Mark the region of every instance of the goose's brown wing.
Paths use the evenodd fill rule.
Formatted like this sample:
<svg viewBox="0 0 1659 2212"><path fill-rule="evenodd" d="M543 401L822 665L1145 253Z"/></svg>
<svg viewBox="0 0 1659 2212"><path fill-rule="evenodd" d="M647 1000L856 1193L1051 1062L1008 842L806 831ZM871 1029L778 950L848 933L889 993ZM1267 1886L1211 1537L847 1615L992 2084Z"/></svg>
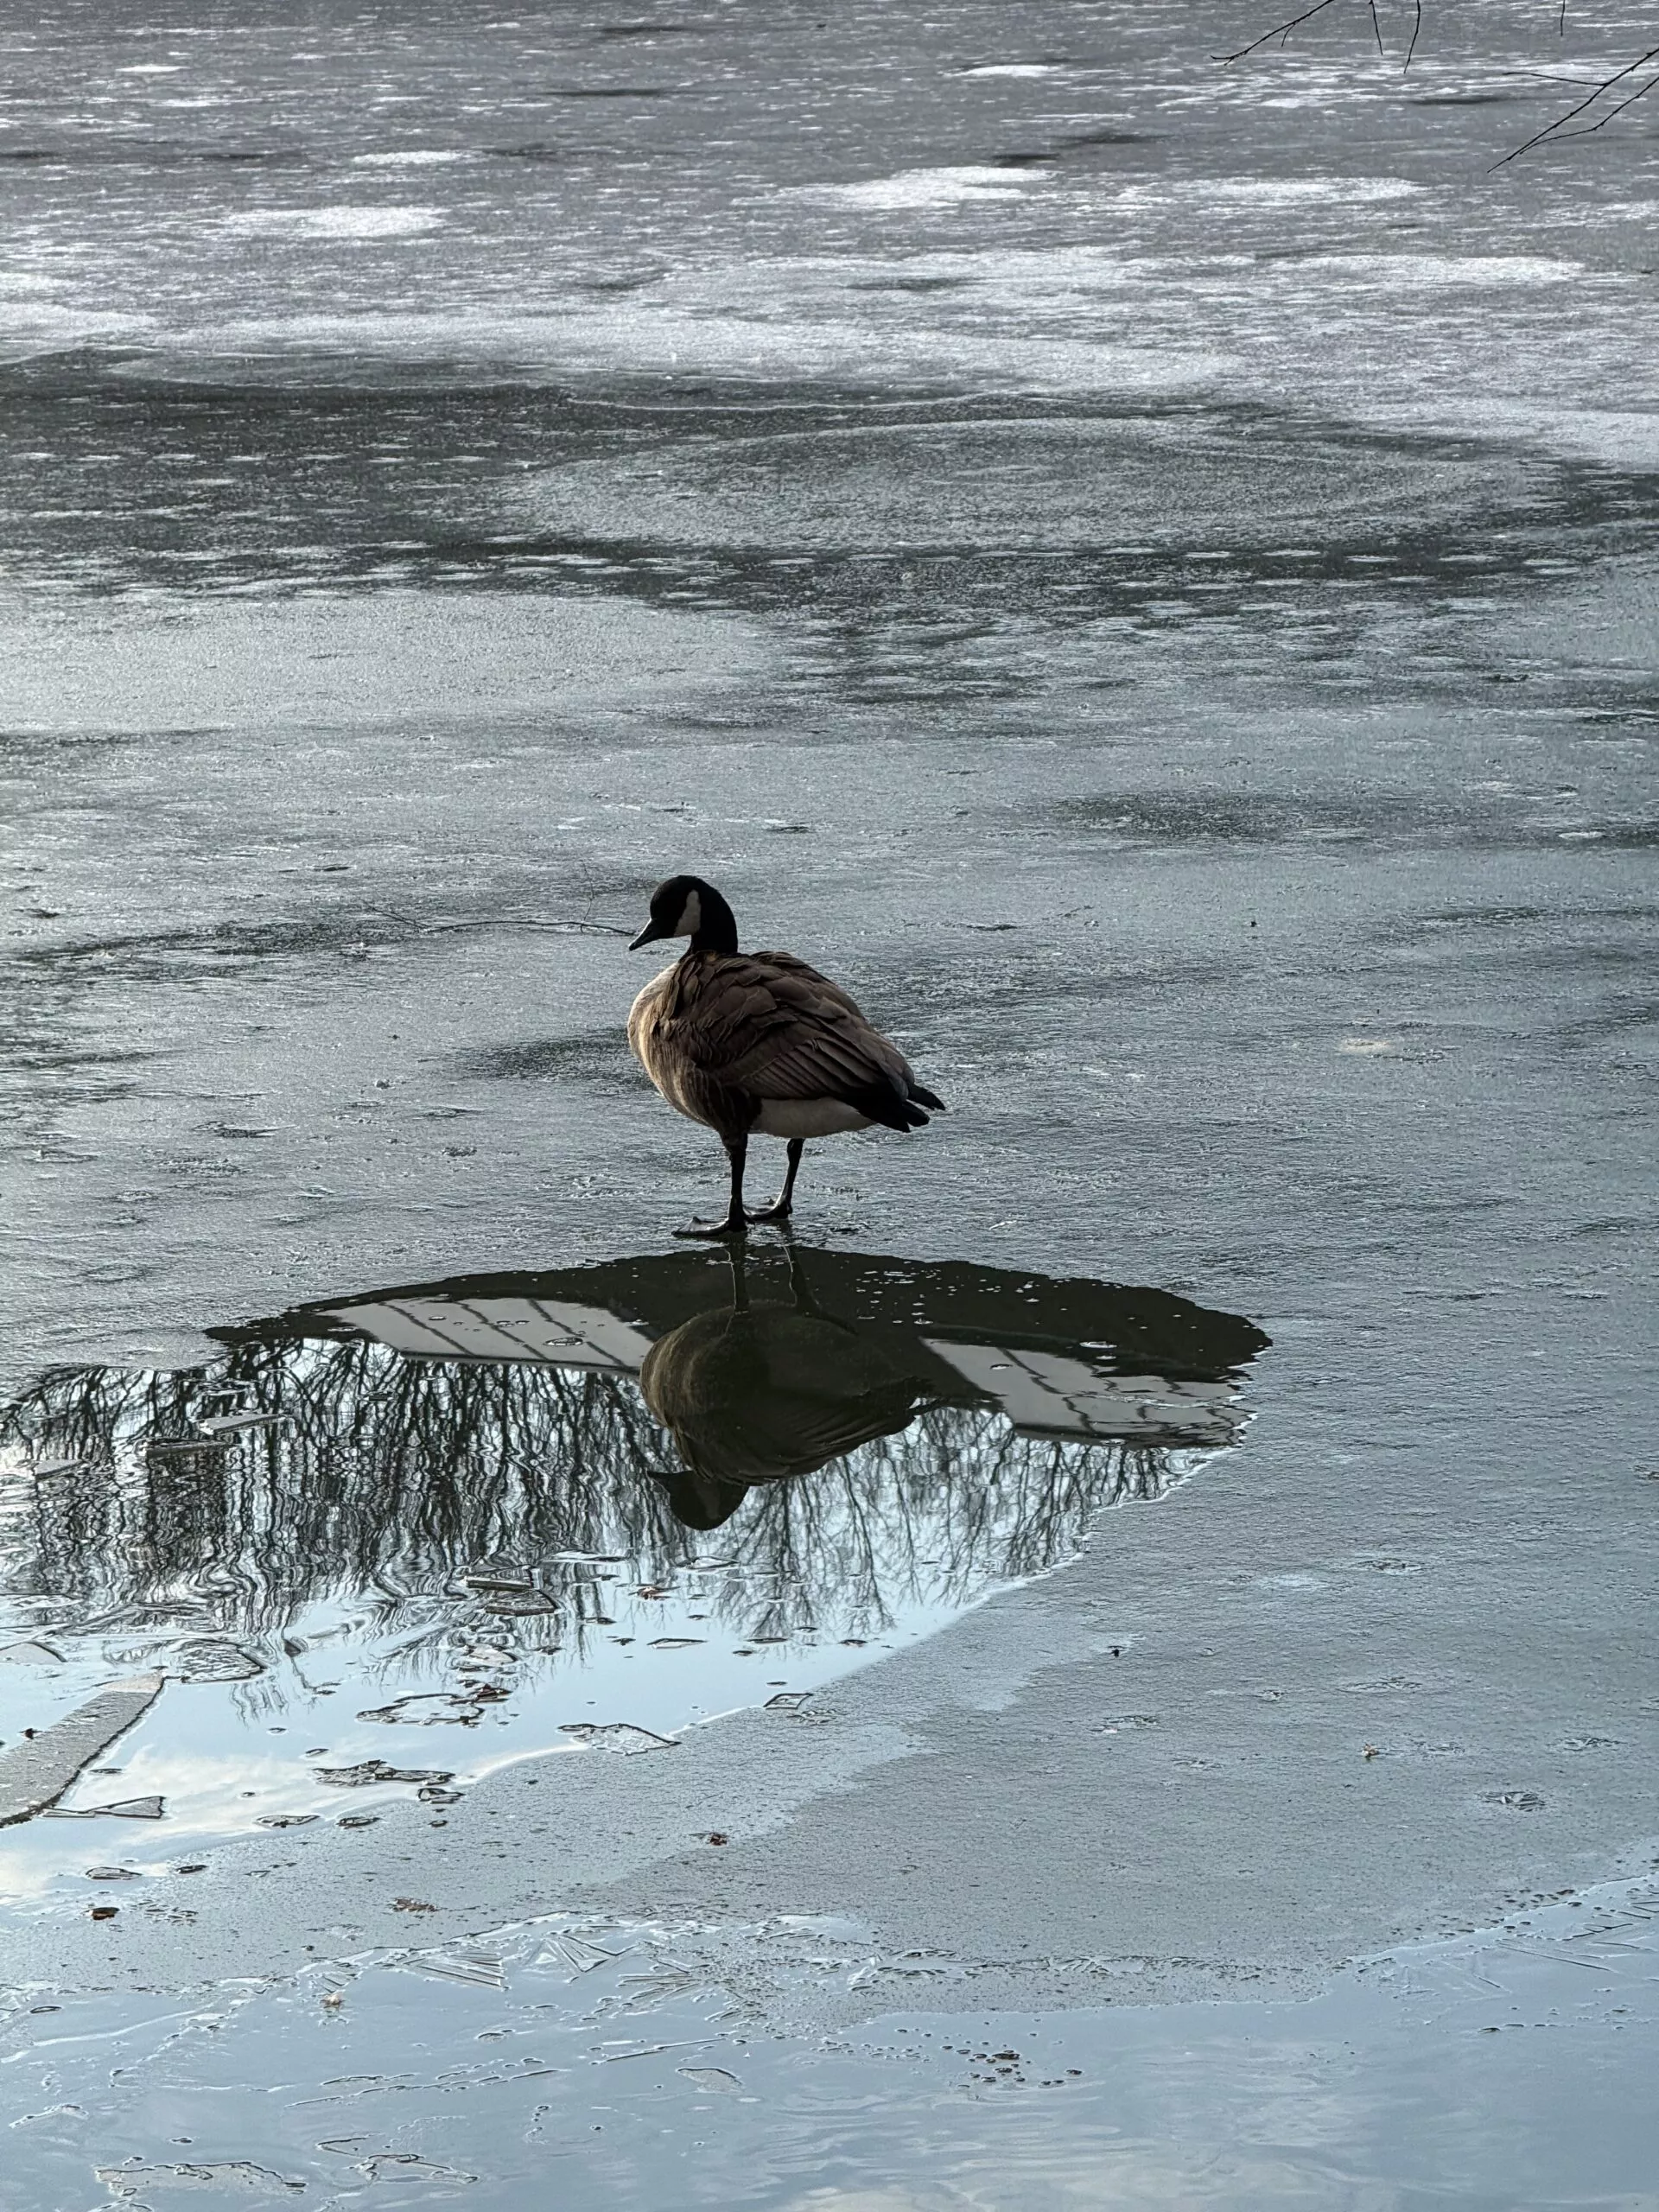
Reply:
<svg viewBox="0 0 1659 2212"><path fill-rule="evenodd" d="M762 1100L797 1100L829 1096L860 1102L873 1090L905 1098L914 1078L902 1052L870 1024L848 993L792 956L768 952L704 959L685 976L678 1007L664 1021L664 1034L701 1069L730 1089Z"/></svg>

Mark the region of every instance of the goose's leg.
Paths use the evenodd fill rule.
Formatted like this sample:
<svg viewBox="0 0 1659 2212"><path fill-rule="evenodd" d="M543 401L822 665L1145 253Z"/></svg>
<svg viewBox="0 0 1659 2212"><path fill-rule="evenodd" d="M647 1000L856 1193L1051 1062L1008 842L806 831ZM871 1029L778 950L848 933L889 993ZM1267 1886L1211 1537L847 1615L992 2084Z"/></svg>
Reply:
<svg viewBox="0 0 1659 2212"><path fill-rule="evenodd" d="M785 1221L790 1217L792 1211L792 1193L804 1152L804 1140L798 1138L789 1140L787 1149L787 1165L785 1183L778 1198L769 1208L748 1214L747 1219L753 1224Z"/></svg>
<svg viewBox="0 0 1659 2212"><path fill-rule="evenodd" d="M673 1233L681 1237L715 1237L744 1235L748 1225L743 1205L743 1187L747 1142L747 1135L723 1137L730 1165L730 1192L726 1218L716 1222L693 1220Z"/></svg>

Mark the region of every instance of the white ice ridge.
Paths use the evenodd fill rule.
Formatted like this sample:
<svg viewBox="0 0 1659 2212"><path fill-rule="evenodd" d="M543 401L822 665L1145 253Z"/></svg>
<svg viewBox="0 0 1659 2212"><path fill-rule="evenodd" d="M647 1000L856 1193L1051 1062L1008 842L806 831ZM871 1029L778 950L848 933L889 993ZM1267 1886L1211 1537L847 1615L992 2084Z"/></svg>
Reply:
<svg viewBox="0 0 1659 2212"><path fill-rule="evenodd" d="M846 185L815 188L821 194L856 206L897 209L946 205L964 201L1013 198L1020 195L1030 181L1029 174L992 166L967 165L917 168Z"/></svg>
<svg viewBox="0 0 1659 2212"><path fill-rule="evenodd" d="M435 229L444 220L443 210L430 207L408 206L376 207L338 206L317 208L282 208L247 211L224 218L224 228L248 232L301 237L349 238L407 236Z"/></svg>
<svg viewBox="0 0 1659 2212"><path fill-rule="evenodd" d="M1419 194L1425 188L1403 178L1318 175L1296 178L1185 177L1130 186L1116 196L1119 206L1169 204L1195 200L1219 200L1274 207L1320 202L1378 203L1403 200Z"/></svg>
<svg viewBox="0 0 1659 2212"><path fill-rule="evenodd" d="M1530 255L1443 255L1383 251L1303 257L1300 273L1373 279L1397 287L1532 287L1577 282L1587 274L1584 264L1573 260Z"/></svg>

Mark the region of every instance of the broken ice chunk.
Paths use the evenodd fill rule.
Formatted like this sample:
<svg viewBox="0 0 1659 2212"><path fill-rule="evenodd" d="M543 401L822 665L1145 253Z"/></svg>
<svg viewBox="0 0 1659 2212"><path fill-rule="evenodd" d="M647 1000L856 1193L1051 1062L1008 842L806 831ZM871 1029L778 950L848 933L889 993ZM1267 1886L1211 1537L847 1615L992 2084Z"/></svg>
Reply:
<svg viewBox="0 0 1659 2212"><path fill-rule="evenodd" d="M599 1749L630 1755L662 1749L678 1747L677 1740L631 1724L562 1724L561 1731Z"/></svg>

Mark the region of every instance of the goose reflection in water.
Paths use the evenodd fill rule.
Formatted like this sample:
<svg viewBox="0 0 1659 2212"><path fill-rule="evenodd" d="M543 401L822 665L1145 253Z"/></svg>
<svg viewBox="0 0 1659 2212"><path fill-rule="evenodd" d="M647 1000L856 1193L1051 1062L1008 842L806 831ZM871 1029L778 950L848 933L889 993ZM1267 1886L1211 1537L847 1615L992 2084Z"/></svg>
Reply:
<svg viewBox="0 0 1659 2212"><path fill-rule="evenodd" d="M728 1251L733 1279L731 1306L696 1314L654 1343L640 1367L639 1383L647 1407L674 1438L683 1468L660 1477L676 1518L694 1529L710 1530L731 1519L753 1485L814 1473L859 1446L907 1428L923 1397L916 1379L897 1370L876 1344L815 1307L799 1249L790 1239L787 1249L792 1305L750 1300L747 1256L738 1244Z"/></svg>
<svg viewBox="0 0 1659 2212"><path fill-rule="evenodd" d="M402 1287L220 1330L216 1360L188 1370L51 1370L0 1415L0 1474L10 1470L11 1516L0 1525L0 1643L41 1634L74 1659L232 1683L249 1711L273 1712L326 1647L330 1680L379 1711L392 1690L460 1695L481 1667L568 1672L627 1652L632 1717L646 1708L645 1667L689 1673L738 1640L791 1643L795 1656L898 1634L1073 1556L1103 1508L1156 1498L1239 1433L1241 1370L1267 1341L1250 1323L1161 1292L970 1266L779 1245L735 1253L701 1248L560 1269Z"/></svg>

